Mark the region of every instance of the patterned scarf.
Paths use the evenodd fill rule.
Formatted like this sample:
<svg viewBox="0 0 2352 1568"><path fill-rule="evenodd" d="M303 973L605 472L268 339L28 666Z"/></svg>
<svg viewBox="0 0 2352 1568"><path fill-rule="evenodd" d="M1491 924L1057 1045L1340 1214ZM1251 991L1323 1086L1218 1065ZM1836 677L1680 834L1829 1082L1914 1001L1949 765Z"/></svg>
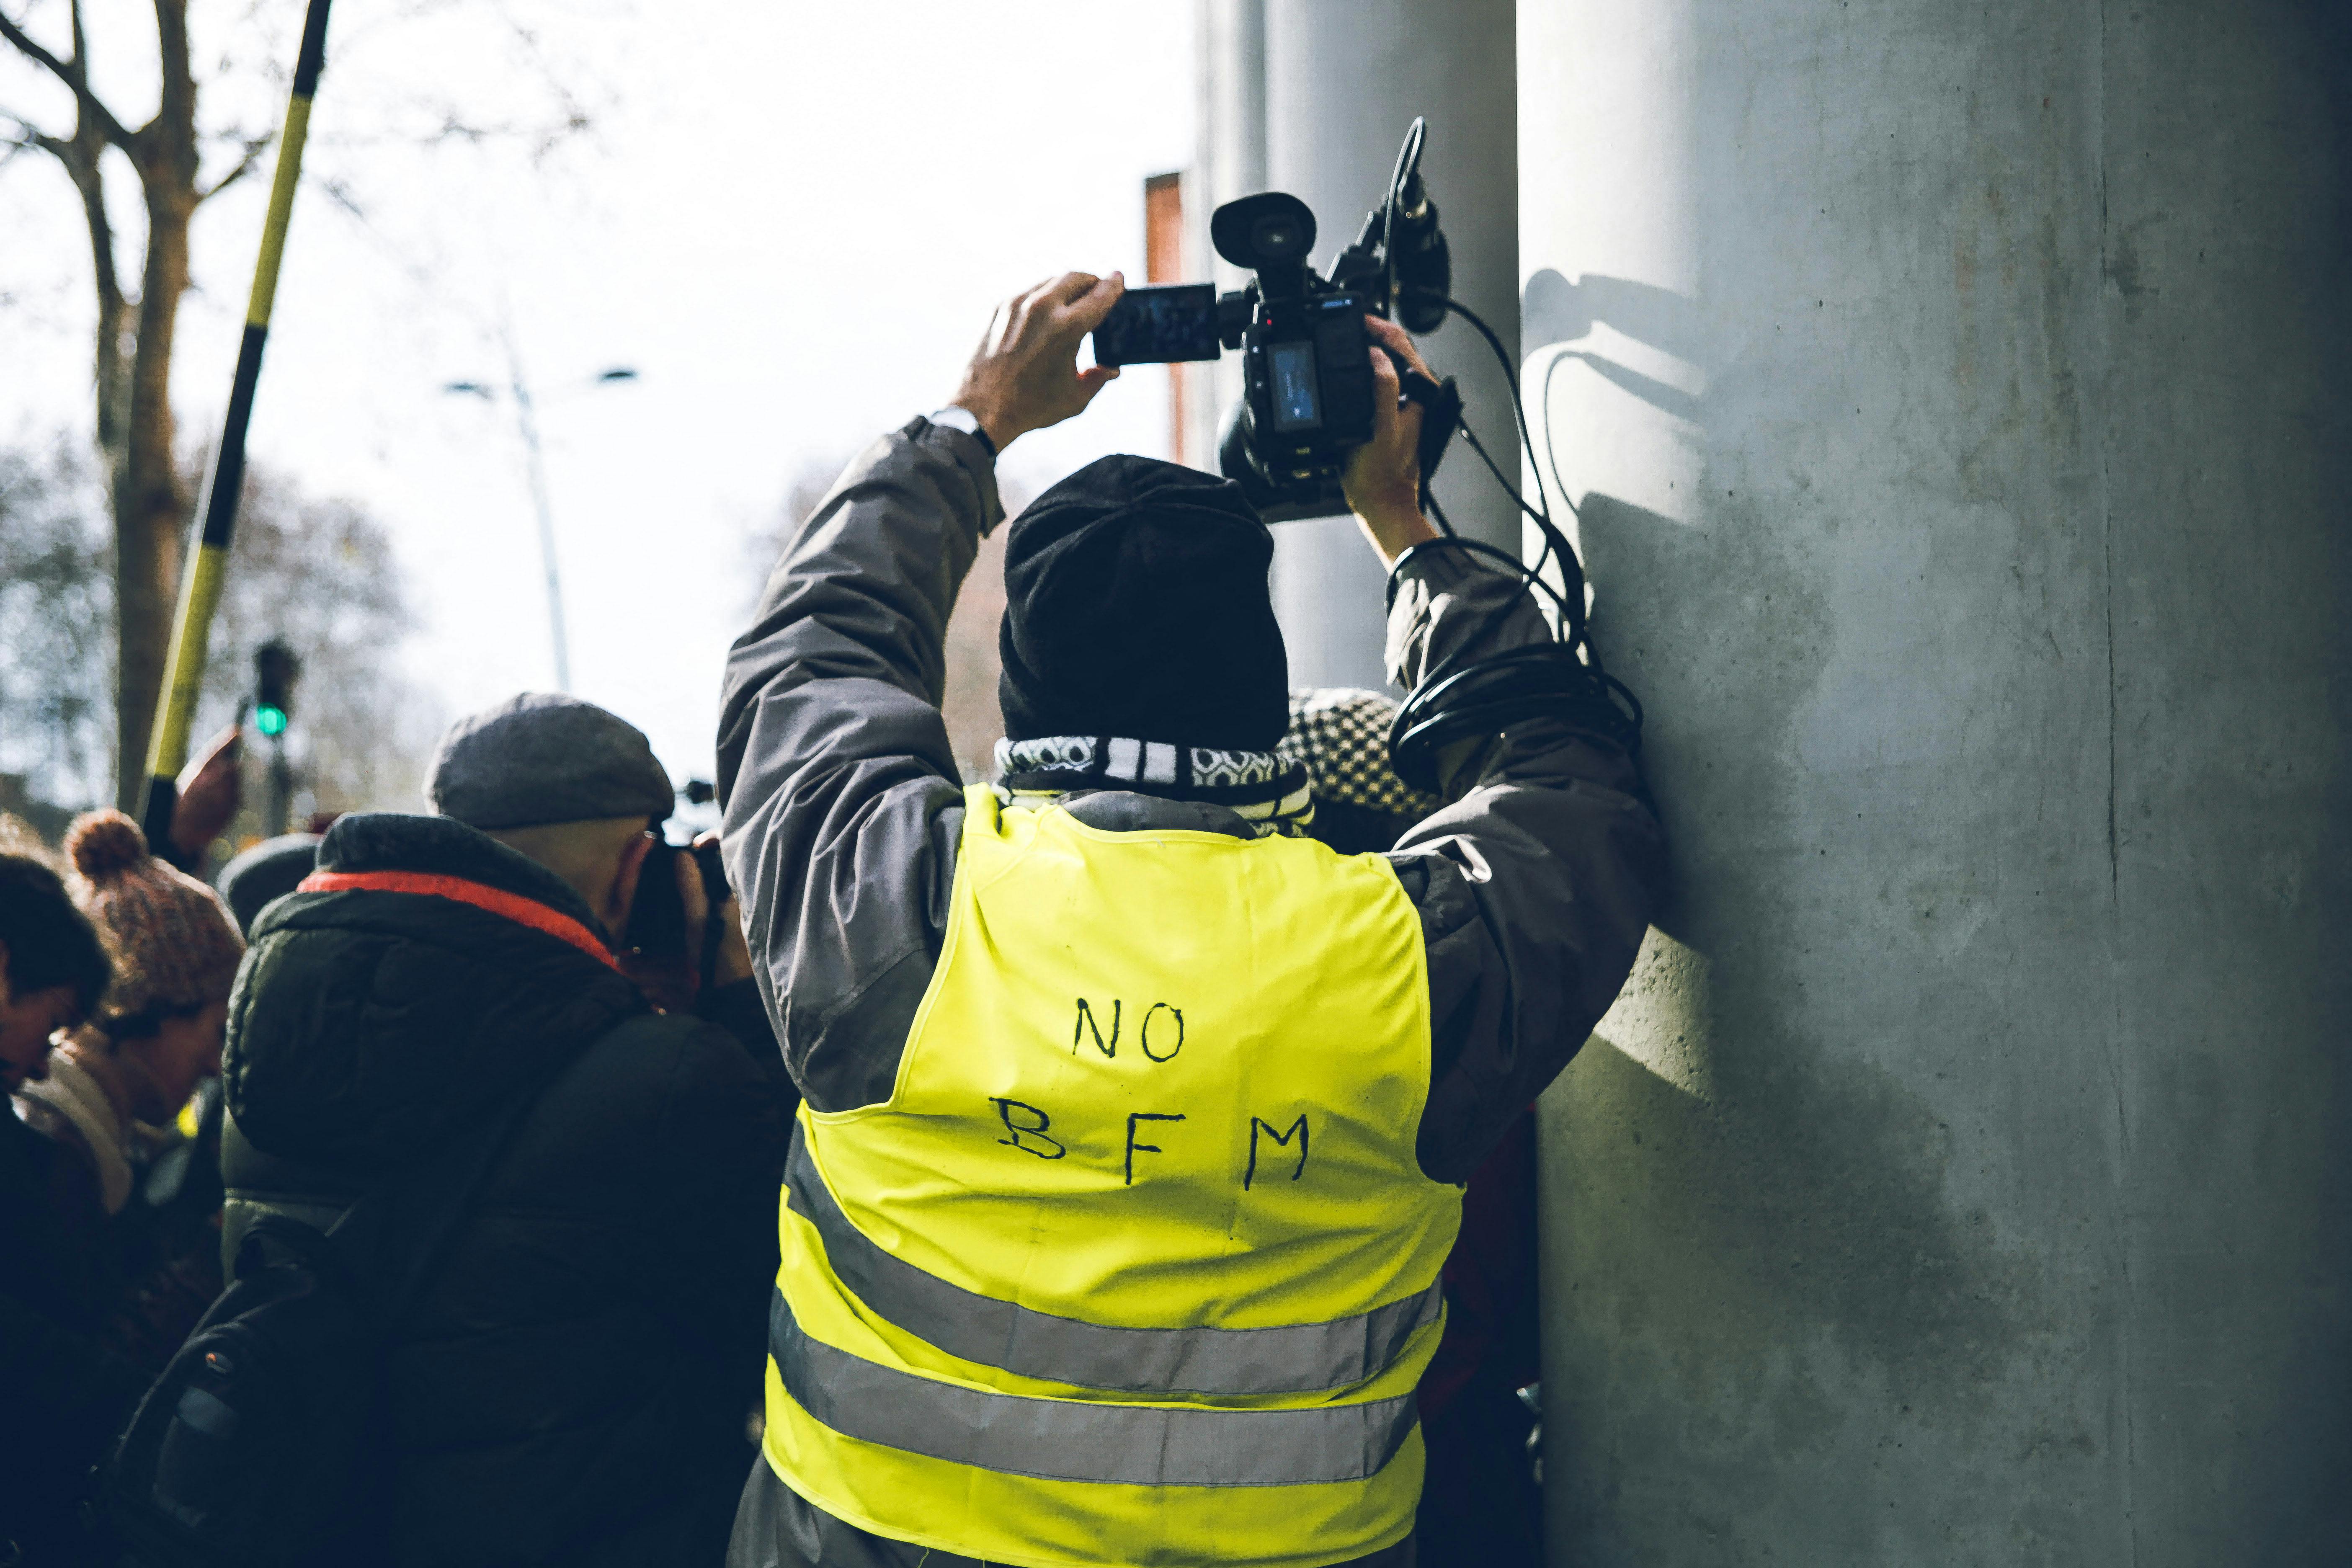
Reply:
<svg viewBox="0 0 2352 1568"><path fill-rule="evenodd" d="M1119 737L1058 736L999 741L995 751L1001 786L1015 805L1043 805L1069 792L1119 790L1225 806L1248 822L1260 836L1301 834L1313 815L1313 799L1305 765L1278 752L1191 746Z"/></svg>
<svg viewBox="0 0 2352 1568"><path fill-rule="evenodd" d="M1290 728L1274 752L1199 747L1120 737L1064 736L998 741L996 751L1000 791L1011 804L1037 808L1070 793L1087 790L1121 790L1227 806L1262 836L1304 836L1313 820L1317 797L1417 819L1444 804L1404 784L1389 765L1386 743L1395 705L1376 691L1340 689L1294 690L1290 695Z"/></svg>

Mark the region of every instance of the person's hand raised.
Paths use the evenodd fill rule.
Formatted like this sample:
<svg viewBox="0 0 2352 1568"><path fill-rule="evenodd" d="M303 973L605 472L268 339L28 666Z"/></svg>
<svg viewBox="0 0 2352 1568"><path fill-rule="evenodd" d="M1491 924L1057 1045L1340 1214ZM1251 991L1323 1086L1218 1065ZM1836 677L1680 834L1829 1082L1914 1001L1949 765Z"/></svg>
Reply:
<svg viewBox="0 0 2352 1568"><path fill-rule="evenodd" d="M730 890L729 898L715 909L710 906L698 869L695 876L694 902L688 904L689 918L698 906L706 911L704 918L720 920L722 926L711 983L716 986L727 985L753 977L753 967L742 925L740 898ZM706 831L693 841L696 850L719 843L719 834ZM702 937L699 931L693 931L691 952L701 952ZM683 868L694 870L692 856L679 856L678 860Z"/></svg>
<svg viewBox="0 0 2352 1568"><path fill-rule="evenodd" d="M190 763L176 780L177 798L171 822L171 846L184 860L198 857L228 826L241 805L241 727L233 725L215 735L200 756Z"/></svg>
<svg viewBox="0 0 2352 1568"><path fill-rule="evenodd" d="M1436 536L1436 531L1421 514L1419 447L1423 413L1419 405L1402 401L1400 374L1381 345L1394 351L1424 377L1431 372L1410 336L1391 321L1368 315L1365 321L1375 344L1370 351L1374 382L1374 430L1371 439L1349 452L1342 477L1343 490L1361 529L1385 563L1391 563L1411 545Z"/></svg>
<svg viewBox="0 0 2352 1568"><path fill-rule="evenodd" d="M951 403L971 412L1000 453L1021 435L1058 423L1082 412L1107 383L1119 374L1117 367L1076 368L1078 342L1105 318L1124 292L1123 276L1116 272L1107 279L1073 271L1039 285L999 306Z"/></svg>

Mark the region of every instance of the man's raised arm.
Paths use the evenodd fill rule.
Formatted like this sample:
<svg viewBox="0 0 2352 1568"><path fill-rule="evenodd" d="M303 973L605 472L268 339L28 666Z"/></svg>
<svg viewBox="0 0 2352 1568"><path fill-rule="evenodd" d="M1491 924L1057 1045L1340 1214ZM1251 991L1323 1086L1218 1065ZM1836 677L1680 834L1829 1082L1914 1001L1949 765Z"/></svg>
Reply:
<svg viewBox="0 0 2352 1568"><path fill-rule="evenodd" d="M1000 307L949 410L883 437L855 459L793 536L769 581L751 627L734 644L728 661L719 743L719 786L729 876L742 895L754 968L792 1074L815 1110L839 1110L887 1098L908 1019L930 976L942 925L962 804L941 713L945 626L982 535L1002 520L993 458L1013 438L1080 412L1116 370L1075 368L1076 344L1118 300L1123 282L1074 272L1041 285ZM903 994L904 1010L880 1004Z"/></svg>
<svg viewBox="0 0 2352 1568"><path fill-rule="evenodd" d="M1466 1180L1514 1121L1571 1058L1622 986L1665 887L1665 847L1634 760L1616 744L1548 718L1523 721L1466 756L1449 757L1439 784L1450 804L1407 832L1390 856L1422 917L1428 943L1433 1082L1417 1139L1423 1172L1436 1181ZM1420 411L1395 399L1395 371L1375 352L1376 436L1353 457L1346 479L1350 502L1372 547L1397 570L1388 647L1391 679L1416 689L1434 669L1463 665L1552 637L1518 576L1444 546L1418 509ZM1390 322L1369 321L1372 336L1427 375L1412 341Z"/></svg>

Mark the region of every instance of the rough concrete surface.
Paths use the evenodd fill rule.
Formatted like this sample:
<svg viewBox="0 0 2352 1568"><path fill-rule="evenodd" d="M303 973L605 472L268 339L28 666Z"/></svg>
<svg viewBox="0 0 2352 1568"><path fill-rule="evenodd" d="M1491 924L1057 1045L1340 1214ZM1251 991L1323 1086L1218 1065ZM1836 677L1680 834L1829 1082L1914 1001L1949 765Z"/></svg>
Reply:
<svg viewBox="0 0 2352 1568"><path fill-rule="evenodd" d="M2347 869L2352 313L2347 213L2352 40L2340 6L2284 1L1533 0L1518 8L1523 380L1580 523L1604 653L1650 708L1648 763L1676 855L1676 890L1625 996L1543 1104L1549 1507L1554 1564L2306 1564L2352 1558L2352 1377L2347 1377L2352 869Z"/></svg>

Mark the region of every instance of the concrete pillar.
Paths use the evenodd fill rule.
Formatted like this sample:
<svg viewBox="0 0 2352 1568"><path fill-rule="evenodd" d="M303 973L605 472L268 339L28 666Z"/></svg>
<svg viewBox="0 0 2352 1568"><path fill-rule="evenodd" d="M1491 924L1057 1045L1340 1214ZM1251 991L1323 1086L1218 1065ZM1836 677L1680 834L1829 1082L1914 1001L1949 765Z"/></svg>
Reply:
<svg viewBox="0 0 2352 1568"><path fill-rule="evenodd" d="M1650 708L1649 767L1676 856L1676 889L1624 997L1543 1104L1548 1521L1557 1565L2335 1563L2352 1537L2352 1378L2347 1378L2352 894L2346 726L2352 698L2352 256L2347 217L2352 65L2341 8L2286 1L1532 0L1519 10L1525 378L1580 518L1604 652Z"/></svg>
<svg viewBox="0 0 2352 1568"><path fill-rule="evenodd" d="M1265 0L1197 0L1198 88L1194 166L1185 192L1195 278L1213 279L1221 291L1242 288L1246 276L1217 257L1209 234L1213 209L1226 202L1266 189ZM1190 367L1202 415L1191 422L1184 461L1208 470L1218 469L1217 447L1223 412L1242 397L1241 361L1229 353L1219 360Z"/></svg>
<svg viewBox="0 0 2352 1568"><path fill-rule="evenodd" d="M1517 229L1513 7L1509 0L1261 0L1265 188L1286 189L1308 203L1319 220L1316 261L1327 267L1383 194L1404 129L1417 113L1431 121L1424 172L1452 247L1455 296L1487 320L1508 344L1517 337ZM1277 524L1274 600L1288 640L1293 684L1382 687L1382 572L1347 517ZM1473 426L1513 476L1511 417L1502 368L1465 325L1452 321L1423 342L1434 369L1462 378ZM1458 446L1439 473L1438 498L1463 532L1516 544L1515 510L1469 452ZM1208 0L1214 10L1234 0Z"/></svg>

